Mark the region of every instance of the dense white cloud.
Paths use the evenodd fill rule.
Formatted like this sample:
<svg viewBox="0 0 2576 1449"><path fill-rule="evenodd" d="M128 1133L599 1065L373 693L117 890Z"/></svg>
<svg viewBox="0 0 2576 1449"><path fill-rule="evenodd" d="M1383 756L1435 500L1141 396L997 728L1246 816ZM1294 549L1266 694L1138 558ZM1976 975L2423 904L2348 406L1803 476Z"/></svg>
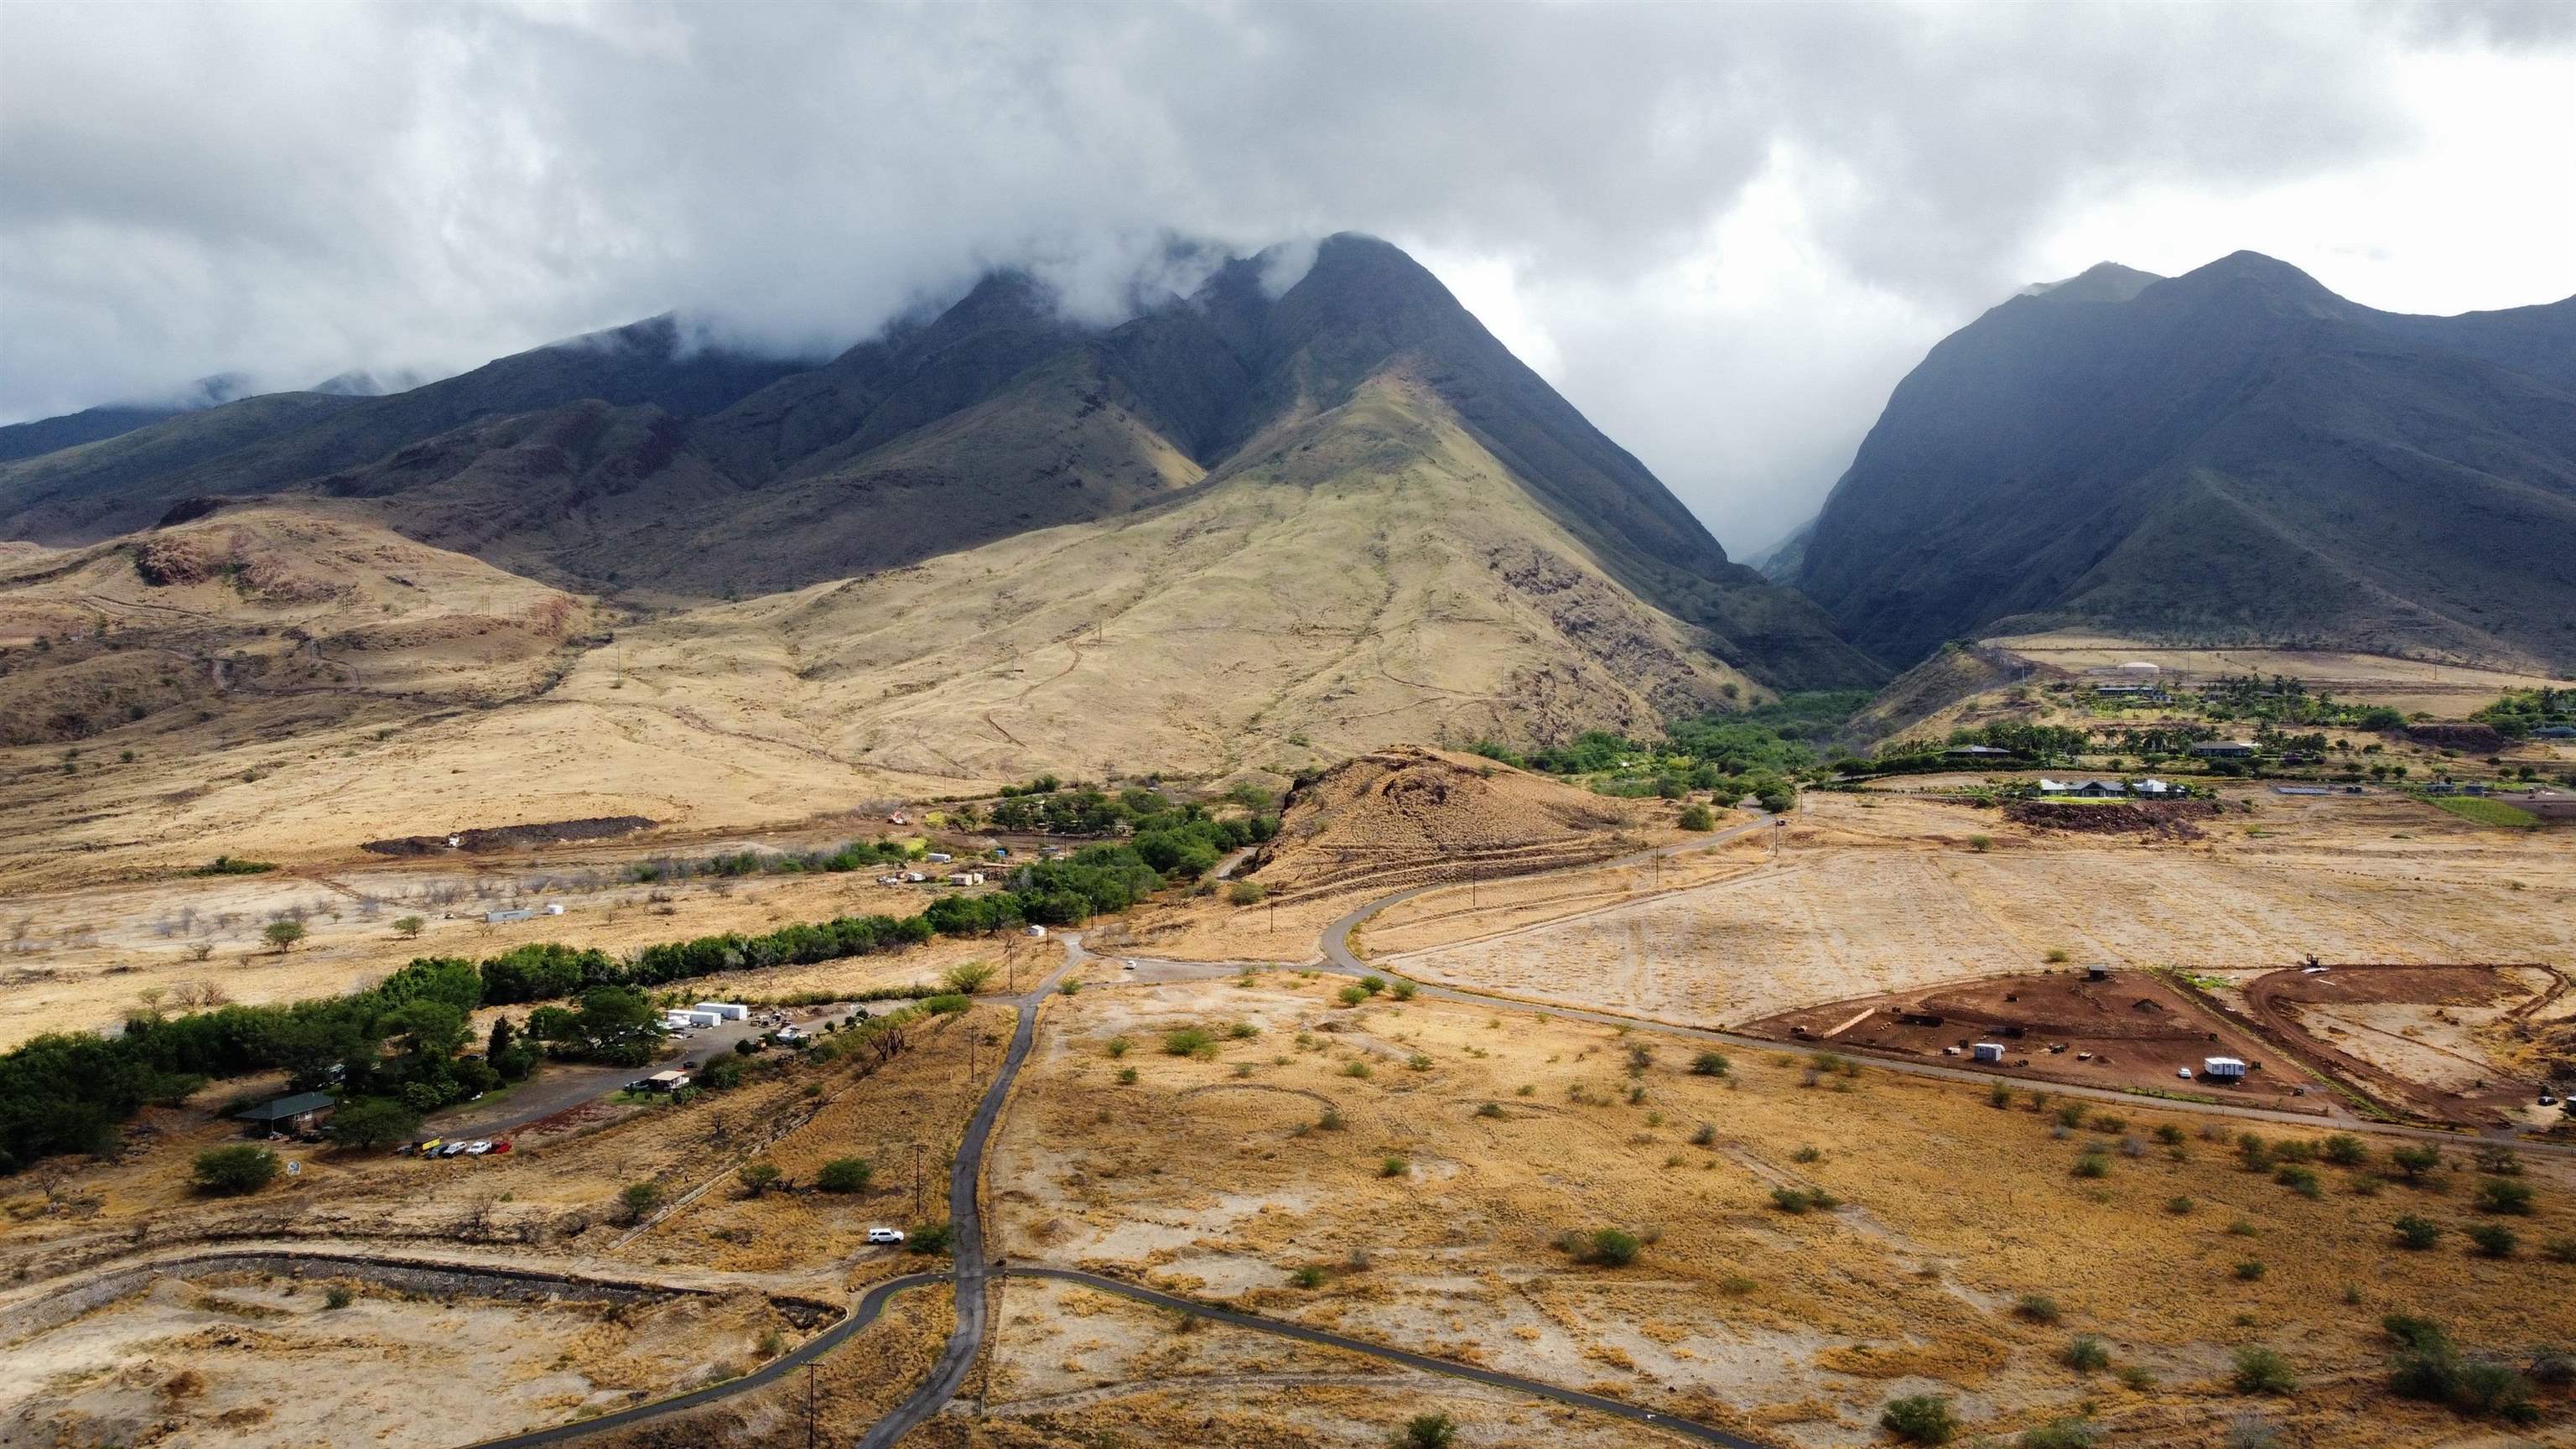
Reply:
<svg viewBox="0 0 2576 1449"><path fill-rule="evenodd" d="M2246 245L2277 253L2371 304L2438 311L2551 299L2576 288L2576 83L2568 6L1398 6L70 5L14 0L0 14L0 417L36 416L236 370L281 387L355 368L447 372L548 339L682 307L731 340L826 352L998 262L1038 266L1086 313L1113 314L1182 235L1246 249L1353 227L1411 247L1582 408L1658 470L1740 552L1811 510L1904 369L1937 337L2023 284L2108 257L2171 272Z"/></svg>

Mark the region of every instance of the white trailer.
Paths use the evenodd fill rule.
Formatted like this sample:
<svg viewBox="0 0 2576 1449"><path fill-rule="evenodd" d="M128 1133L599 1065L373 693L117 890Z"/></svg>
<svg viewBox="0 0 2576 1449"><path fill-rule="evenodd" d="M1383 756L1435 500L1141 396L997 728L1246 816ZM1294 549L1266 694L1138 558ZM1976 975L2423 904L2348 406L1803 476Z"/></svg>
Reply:
<svg viewBox="0 0 2576 1449"><path fill-rule="evenodd" d="M2004 1056L2004 1045L1998 1042L1978 1042L1973 1045L1973 1059L1981 1063L2000 1064Z"/></svg>
<svg viewBox="0 0 2576 1449"><path fill-rule="evenodd" d="M688 1025L693 1028L711 1028L723 1024L725 1018L715 1012L698 1010L691 1010L683 1014Z"/></svg>
<svg viewBox="0 0 2576 1449"><path fill-rule="evenodd" d="M2231 1057L2215 1056L2205 1059L2202 1068L2202 1079L2230 1082L2243 1080L2249 1067L2245 1061Z"/></svg>
<svg viewBox="0 0 2576 1449"><path fill-rule="evenodd" d="M703 1001L690 1008L694 1011L714 1013L723 1020L739 1021L748 1017L749 1009L746 1005L740 1004L709 1001Z"/></svg>

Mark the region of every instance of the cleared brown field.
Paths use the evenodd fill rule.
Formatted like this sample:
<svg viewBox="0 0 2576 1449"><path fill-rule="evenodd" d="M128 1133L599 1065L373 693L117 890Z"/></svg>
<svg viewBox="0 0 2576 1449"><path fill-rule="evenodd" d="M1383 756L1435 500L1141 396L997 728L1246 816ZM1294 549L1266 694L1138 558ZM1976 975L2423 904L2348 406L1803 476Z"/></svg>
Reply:
<svg viewBox="0 0 2576 1449"><path fill-rule="evenodd" d="M2420 803L2389 795L2306 799L2240 792L2200 843L2170 845L2031 831L1969 806L1891 794L1806 796L1787 829L1761 832L1759 863L1721 879L1451 946L1412 946L1410 904L1362 932L1361 945L1378 952L1382 933L1407 947L1384 955L1389 964L1427 980L1706 1025L1740 1023L1819 1002L1914 990L1936 982L2040 969L2054 951L2077 963L2216 969L2293 964L2307 954L2358 960L2563 960L2576 953L2576 839L2563 832L2483 832ZM1453 917L1442 929L1475 935L1473 917Z"/></svg>

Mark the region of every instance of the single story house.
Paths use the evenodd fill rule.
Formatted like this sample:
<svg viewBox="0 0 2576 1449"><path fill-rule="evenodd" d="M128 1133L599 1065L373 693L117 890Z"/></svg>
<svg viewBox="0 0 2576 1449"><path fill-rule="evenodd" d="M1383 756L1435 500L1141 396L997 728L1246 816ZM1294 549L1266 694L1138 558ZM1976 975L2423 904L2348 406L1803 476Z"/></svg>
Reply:
<svg viewBox="0 0 2576 1449"><path fill-rule="evenodd" d="M2014 758L2014 753L2006 749L1982 745L1969 745L1949 748L1943 751L1944 758L1975 760L1997 760Z"/></svg>
<svg viewBox="0 0 2576 1449"><path fill-rule="evenodd" d="M689 1085L692 1080L691 1075L684 1071L673 1069L656 1073L644 1079L642 1085L645 1090L656 1092L673 1092Z"/></svg>
<svg viewBox="0 0 2576 1449"><path fill-rule="evenodd" d="M2050 780L2044 777L2037 783L2041 794L2090 798L2109 798L2123 796L2127 789L2118 782L2095 779L2079 782Z"/></svg>
<svg viewBox="0 0 2576 1449"><path fill-rule="evenodd" d="M488 911L485 915L485 922L495 924L531 920L535 914L534 910L523 908Z"/></svg>
<svg viewBox="0 0 2576 1449"><path fill-rule="evenodd" d="M2209 741L2193 745L2190 752L2196 756L2207 758L2249 758L2259 753L2256 745L2244 741Z"/></svg>
<svg viewBox="0 0 2576 1449"><path fill-rule="evenodd" d="M2159 779L2145 778L2132 783L2130 790L2137 795L2151 797L2160 797L2181 792L2179 787Z"/></svg>
<svg viewBox="0 0 2576 1449"><path fill-rule="evenodd" d="M246 1134L251 1136L298 1135L318 1130L328 1122L336 1110L336 1097L324 1092L307 1092L284 1097L236 1113L236 1119L244 1122Z"/></svg>

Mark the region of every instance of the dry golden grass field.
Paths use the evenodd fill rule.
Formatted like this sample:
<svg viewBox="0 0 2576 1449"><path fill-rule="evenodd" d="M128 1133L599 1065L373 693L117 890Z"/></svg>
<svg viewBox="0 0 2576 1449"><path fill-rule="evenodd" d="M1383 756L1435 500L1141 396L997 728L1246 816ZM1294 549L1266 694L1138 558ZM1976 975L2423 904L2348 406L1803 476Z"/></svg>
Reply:
<svg viewBox="0 0 2576 1449"><path fill-rule="evenodd" d="M2458 1238L2478 1176L2455 1159L2424 1188L2386 1184L2377 1170L2326 1168L2315 1199L2243 1167L2225 1126L2142 1107L2080 1107L2071 1132L2021 1094L2000 1110L1973 1087L1811 1071L1804 1056L1735 1053L1725 1076L1695 1076L1690 1042L1443 1001L1338 1006L1335 978L1277 971L1183 988L1100 989L1051 1008L1029 1081L995 1151L990 1190L1013 1258L1126 1274L1172 1289L1561 1383L1591 1385L1806 1445L1866 1443L1880 1402L1915 1389L1953 1393L1975 1429L2000 1432L2087 1410L2127 1443L2215 1444L2236 1413L2260 1409L2307 1443L2398 1446L2437 1442L2457 1426L2446 1414L2394 1409L2369 1388L2388 1350L2377 1323L2392 1310L2436 1315L2464 1341L2518 1348L2576 1334L2576 1266L2468 1257ZM2285 1400L2246 1399L2229 1387L2232 1351L2258 1344L2289 1356L2304 1386ZM2536 1239L2576 1226L2565 1167L2533 1162L2541 1216L2515 1223ZM1635 1232L1645 1243L1633 1265L1583 1264L1556 1239L1607 1227ZM2387 1224L2410 1211L2453 1225L2441 1252L2399 1251ZM2104 1340L2111 1367L2086 1373L2058 1360L2079 1333ZM1164 1034L1196 1025L1219 1044L1203 1058L1166 1053ZM1058 1393L1063 1373L1033 1362L998 1379ZM1839 1205L1784 1212L1773 1193L1816 1188Z"/></svg>

